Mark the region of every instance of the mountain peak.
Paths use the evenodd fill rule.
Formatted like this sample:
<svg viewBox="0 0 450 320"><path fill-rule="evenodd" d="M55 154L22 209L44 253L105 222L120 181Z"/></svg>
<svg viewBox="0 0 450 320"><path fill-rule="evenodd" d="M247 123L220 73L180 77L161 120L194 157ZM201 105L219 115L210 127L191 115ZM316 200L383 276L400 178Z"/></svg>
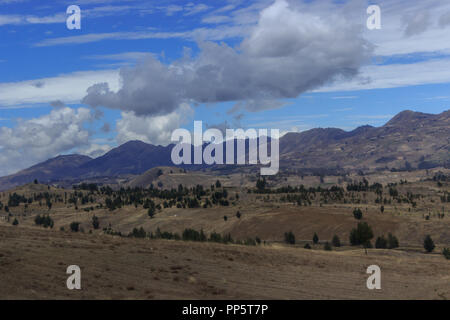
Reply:
<svg viewBox="0 0 450 320"><path fill-rule="evenodd" d="M404 124L408 123L412 123L418 121L422 121L434 118L437 116L433 114L430 114L426 113L411 111L413 110L406 110L399 113L395 116L388 122L387 121L386 126L404 125Z"/></svg>

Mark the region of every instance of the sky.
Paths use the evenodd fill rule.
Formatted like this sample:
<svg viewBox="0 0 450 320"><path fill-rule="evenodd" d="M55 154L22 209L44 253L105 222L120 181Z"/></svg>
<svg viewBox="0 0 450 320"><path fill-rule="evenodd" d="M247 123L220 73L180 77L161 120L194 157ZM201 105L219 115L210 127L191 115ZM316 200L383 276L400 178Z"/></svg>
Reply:
<svg viewBox="0 0 450 320"><path fill-rule="evenodd" d="M437 114L450 108L450 2L443 0L368 1L364 0L229 0L215 1L67 0L38 1L28 0L0 0L0 176L7 175L58 155L76 153L97 157L128 140L141 140L148 143L167 145L174 129L181 128L193 129L193 120L202 120L205 128L274 128L283 132L299 132L317 127L334 127L351 130L363 125L381 126L403 109ZM67 7L75 4L81 9L80 29L69 29ZM367 28L367 20L372 16L366 10L371 4L380 7L380 29Z"/></svg>

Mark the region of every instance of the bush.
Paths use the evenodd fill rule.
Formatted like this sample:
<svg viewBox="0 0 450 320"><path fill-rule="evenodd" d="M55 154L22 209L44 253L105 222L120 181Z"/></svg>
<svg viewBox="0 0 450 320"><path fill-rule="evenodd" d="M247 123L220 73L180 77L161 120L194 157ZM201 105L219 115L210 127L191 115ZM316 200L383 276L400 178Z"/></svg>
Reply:
<svg viewBox="0 0 450 320"><path fill-rule="evenodd" d="M318 243L319 239L318 235L315 233L314 232L313 239L313 243L316 244Z"/></svg>
<svg viewBox="0 0 450 320"><path fill-rule="evenodd" d="M12 224L13 226L17 226L19 223L20 222L16 219L18 218L15 218Z"/></svg>
<svg viewBox="0 0 450 320"><path fill-rule="evenodd" d="M145 238L147 235L146 231L142 228L144 227L140 227L140 229L134 228L130 234L129 233L129 237L141 238Z"/></svg>
<svg viewBox="0 0 450 320"><path fill-rule="evenodd" d="M365 222L362 222L358 223L357 228L352 229L350 233L350 241L351 245L364 245L366 248L370 241L373 237L373 233L372 230L369 225Z"/></svg>
<svg viewBox="0 0 450 320"><path fill-rule="evenodd" d="M355 219L360 220L362 219L363 214L361 210L362 209L357 208L355 210L354 208L353 214L355 218Z"/></svg>
<svg viewBox="0 0 450 320"><path fill-rule="evenodd" d="M444 248L442 252L442 253L446 259L450 259L450 248Z"/></svg>
<svg viewBox="0 0 450 320"><path fill-rule="evenodd" d="M432 236L428 235L424 238L424 242L423 245L425 250L429 253L430 253L434 250L435 246L434 242L431 237Z"/></svg>
<svg viewBox="0 0 450 320"><path fill-rule="evenodd" d="M294 245L295 243L295 236L291 231L284 233L284 239L285 243Z"/></svg>
<svg viewBox="0 0 450 320"><path fill-rule="evenodd" d="M184 230L182 235L182 239L186 241L205 241L207 240L206 236L202 230L199 232L193 229L188 228Z"/></svg>
<svg viewBox="0 0 450 320"><path fill-rule="evenodd" d="M327 242L329 241L325 242L324 246L324 250L327 251L331 251L332 249L332 248L329 242Z"/></svg>
<svg viewBox="0 0 450 320"><path fill-rule="evenodd" d="M54 223L52 219L48 216L50 215L43 216L37 215L35 218L35 224L37 225L41 225L46 228L48 227L53 228Z"/></svg>
<svg viewBox="0 0 450 320"><path fill-rule="evenodd" d="M98 217L94 215L92 218L92 224L94 229L99 229L99 221Z"/></svg>
<svg viewBox="0 0 450 320"><path fill-rule="evenodd" d="M241 216L241 213L238 211L237 210L236 216L239 220Z"/></svg>
<svg viewBox="0 0 450 320"><path fill-rule="evenodd" d="M210 235L209 239L208 241L212 242L216 242L221 243L223 240L221 234L214 232L213 231Z"/></svg>
<svg viewBox="0 0 450 320"><path fill-rule="evenodd" d="M79 230L80 222L73 222L70 224L70 228L72 232L78 232Z"/></svg>
<svg viewBox="0 0 450 320"><path fill-rule="evenodd" d="M375 244L375 248L380 249L386 249L388 245L388 244L387 240L383 237L385 236L382 236L377 238Z"/></svg>
<svg viewBox="0 0 450 320"><path fill-rule="evenodd" d="M334 247L340 247L341 245L339 237L336 235L334 235L332 239L332 243Z"/></svg>
<svg viewBox="0 0 450 320"><path fill-rule="evenodd" d="M399 242L397 238L390 233L388 234L387 247L390 249L398 248L399 246Z"/></svg>
<svg viewBox="0 0 450 320"><path fill-rule="evenodd" d="M311 247L309 243L306 243L304 246L305 249L311 249Z"/></svg>

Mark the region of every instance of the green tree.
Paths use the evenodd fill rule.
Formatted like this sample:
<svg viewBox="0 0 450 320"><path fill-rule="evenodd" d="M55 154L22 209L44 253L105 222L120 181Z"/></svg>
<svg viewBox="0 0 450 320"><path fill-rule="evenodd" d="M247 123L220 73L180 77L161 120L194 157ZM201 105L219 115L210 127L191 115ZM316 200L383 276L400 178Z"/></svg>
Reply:
<svg viewBox="0 0 450 320"><path fill-rule="evenodd" d="M314 244L317 244L319 242L319 238L317 234L318 233L314 233L313 238L314 239L312 239Z"/></svg>
<svg viewBox="0 0 450 320"><path fill-rule="evenodd" d="M80 222L73 222L70 224L70 228L72 232L78 232L79 230L79 228Z"/></svg>
<svg viewBox="0 0 450 320"><path fill-rule="evenodd" d="M258 191L262 191L265 190L266 185L266 181L264 176L263 179L258 178L257 182L256 183L256 187Z"/></svg>
<svg viewBox="0 0 450 320"><path fill-rule="evenodd" d="M375 248L379 249L383 249L387 248L388 244L388 243L384 236L382 234L381 238L380 235L376 240L375 244Z"/></svg>
<svg viewBox="0 0 450 320"><path fill-rule="evenodd" d="M434 242L431 237L430 235L426 235L426 237L424 239L423 245L425 250L429 253L430 253L434 250L435 246Z"/></svg>
<svg viewBox="0 0 450 320"><path fill-rule="evenodd" d="M94 229L99 229L99 221L98 217L94 215L92 218L92 224Z"/></svg>
<svg viewBox="0 0 450 320"><path fill-rule="evenodd" d="M363 215L362 211L360 210L362 209L357 208L353 210L353 214L355 219L360 220L362 219Z"/></svg>
<svg viewBox="0 0 450 320"><path fill-rule="evenodd" d="M16 219L18 218L15 218L12 224L13 226L17 226L19 223L20 222Z"/></svg>
<svg viewBox="0 0 450 320"><path fill-rule="evenodd" d="M373 232L369 225L365 222L362 222L358 223L357 228L352 229L350 233L350 241L351 245L362 245L366 247L369 245L370 241L373 237Z"/></svg>
<svg viewBox="0 0 450 320"><path fill-rule="evenodd" d="M446 259L450 259L450 248L444 248L442 252L442 253Z"/></svg>
<svg viewBox="0 0 450 320"><path fill-rule="evenodd" d="M398 237L396 237L390 233L388 234L387 247L390 249L398 248L399 246L399 242L397 238Z"/></svg>
<svg viewBox="0 0 450 320"><path fill-rule="evenodd" d="M289 231L284 234L284 239L285 243L294 245L295 243L295 235L291 232L293 231Z"/></svg>
<svg viewBox="0 0 450 320"><path fill-rule="evenodd" d="M342 246L341 245L341 243L339 237L336 235L334 235L332 239L332 242L333 246L338 247Z"/></svg>

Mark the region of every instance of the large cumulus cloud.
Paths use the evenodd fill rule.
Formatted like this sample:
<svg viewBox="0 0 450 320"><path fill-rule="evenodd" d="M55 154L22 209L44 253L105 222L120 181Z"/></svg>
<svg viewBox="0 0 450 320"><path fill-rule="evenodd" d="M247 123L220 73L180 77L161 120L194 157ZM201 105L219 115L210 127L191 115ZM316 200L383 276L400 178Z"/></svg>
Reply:
<svg viewBox="0 0 450 320"><path fill-rule="evenodd" d="M371 53L371 47L362 36L360 26L353 25L351 21L337 15L322 17L316 14L292 8L285 0L279 0L261 12L258 23L236 48L223 43L207 42L198 42L199 54L191 56L188 49L182 58L168 65L162 63L154 57L149 57L139 63L134 67L123 68L120 73L123 86L117 91L112 91L106 83L99 83L89 88L88 93L83 102L92 106L102 106L121 110L139 115L154 116L168 114L176 110L181 103L210 103L232 101L240 102L235 109L246 109L253 111L280 106L279 99L296 97L306 91L315 89L334 80L354 76Z"/></svg>
<svg viewBox="0 0 450 320"><path fill-rule="evenodd" d="M117 131L116 141L121 144L131 140L137 140L158 145L166 145L171 143L171 135L174 130L181 127L185 123L193 117L193 109L187 104L181 104L179 108L168 114L156 116L136 116L132 111L122 112L122 118L118 120L116 125Z"/></svg>
<svg viewBox="0 0 450 320"><path fill-rule="evenodd" d="M90 110L86 108L73 109L66 107L52 110L49 114L40 117L27 120L19 120L17 124L14 128L4 127L0 127L0 176L12 173L18 170L48 159L59 154L67 152L77 147L84 146L89 143L89 131L85 128L85 124L91 121L93 117Z"/></svg>

